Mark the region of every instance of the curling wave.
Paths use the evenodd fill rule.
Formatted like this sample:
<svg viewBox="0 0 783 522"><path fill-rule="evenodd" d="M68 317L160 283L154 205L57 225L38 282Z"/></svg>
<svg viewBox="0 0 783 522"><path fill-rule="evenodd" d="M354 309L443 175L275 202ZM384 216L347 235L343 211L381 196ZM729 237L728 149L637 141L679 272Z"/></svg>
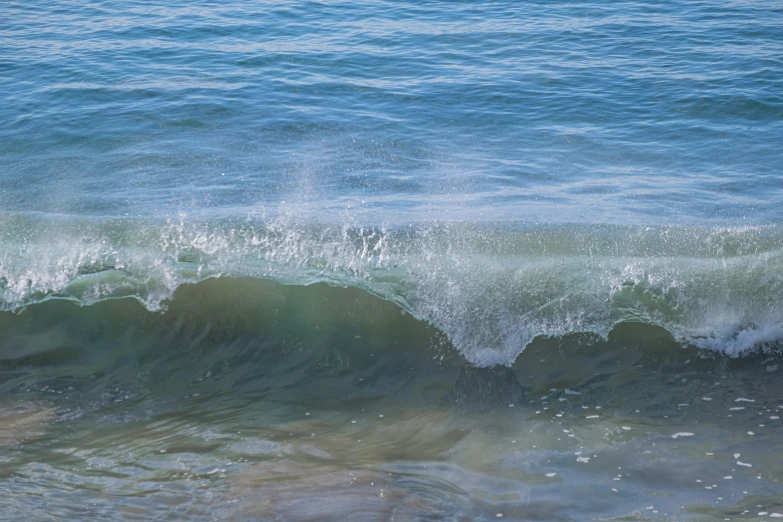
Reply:
<svg viewBox="0 0 783 522"><path fill-rule="evenodd" d="M150 311L165 308L179 286L217 277L269 279L287 285L327 284L357 288L394 303L404 311L439 328L468 360L480 367L511 363L536 336L555 337L586 331L604 336L620 322L641 322L666 328L678 342L735 356L760 347L775 347L783 338L783 230L776 227L708 227L589 225L543 225L508 223L439 223L368 227L346 218L342 224L312 222L293 215L250 215L242 219L197 219L184 216L165 221L129 219L94 219L23 213L0 214L0 309L19 312L33 303L62 298L86 305L109 299L134 297Z"/></svg>

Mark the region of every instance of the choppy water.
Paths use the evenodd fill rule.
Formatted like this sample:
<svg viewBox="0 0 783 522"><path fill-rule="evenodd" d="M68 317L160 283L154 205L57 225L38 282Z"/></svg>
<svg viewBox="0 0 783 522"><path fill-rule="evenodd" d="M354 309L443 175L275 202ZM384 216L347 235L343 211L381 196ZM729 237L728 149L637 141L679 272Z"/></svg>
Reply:
<svg viewBox="0 0 783 522"><path fill-rule="evenodd" d="M778 355L783 335L783 35L781 2L557 3L465 2L230 2L171 5L153 1L7 2L0 4L0 498L0 519L469 520L699 520L756 519L781 514Z"/></svg>

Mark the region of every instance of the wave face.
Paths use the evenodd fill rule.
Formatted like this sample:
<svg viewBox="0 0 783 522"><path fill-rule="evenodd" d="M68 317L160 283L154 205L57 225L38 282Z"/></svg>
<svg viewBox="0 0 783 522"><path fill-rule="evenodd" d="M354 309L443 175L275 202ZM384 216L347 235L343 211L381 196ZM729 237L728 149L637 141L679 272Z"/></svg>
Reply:
<svg viewBox="0 0 783 522"><path fill-rule="evenodd" d="M760 347L773 347L783 336L783 231L777 227L710 227L448 223L366 227L347 217L342 223L319 223L293 215L249 215L241 219L196 219L183 216L168 220L74 218L44 214L7 213L0 216L0 308L17 312L36 302L62 298L86 305L109 299L133 297L151 311L164 309L179 286L217 277L269 279L287 285L310 285L316 283L354 287L396 304L403 311L440 329L466 359L477 366L509 365L536 336L555 337L584 331L604 336L619 322L641 322L666 328L678 342L735 356Z"/></svg>

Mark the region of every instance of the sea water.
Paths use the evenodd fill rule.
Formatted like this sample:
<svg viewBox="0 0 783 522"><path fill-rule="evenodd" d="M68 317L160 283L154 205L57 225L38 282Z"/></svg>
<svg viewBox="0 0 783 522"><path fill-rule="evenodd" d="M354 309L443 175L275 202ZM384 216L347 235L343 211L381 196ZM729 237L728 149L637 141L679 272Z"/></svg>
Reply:
<svg viewBox="0 0 783 522"><path fill-rule="evenodd" d="M751 520L783 518L782 410L783 274L783 5L778 2L611 2L405 1L303 2L7 1L0 4L0 452L0 520Z"/></svg>

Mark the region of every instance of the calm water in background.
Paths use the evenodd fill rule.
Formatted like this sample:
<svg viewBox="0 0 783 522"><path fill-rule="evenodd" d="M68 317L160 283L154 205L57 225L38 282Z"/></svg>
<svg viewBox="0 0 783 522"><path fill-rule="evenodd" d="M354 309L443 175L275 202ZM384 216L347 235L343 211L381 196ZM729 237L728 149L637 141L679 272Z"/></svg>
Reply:
<svg viewBox="0 0 783 522"><path fill-rule="evenodd" d="M783 513L778 353L783 333L783 2L323 2L4 2L0 11L0 519L441 520L753 520Z"/></svg>
<svg viewBox="0 0 783 522"><path fill-rule="evenodd" d="M781 217L780 145L783 138L782 7L779 2L556 3L464 2L189 2L176 5L151 2L8 2L2 5L2 203L5 210L118 216L268 205L299 198L333 211L350 206L369 219L402 221L460 216L568 222L773 224Z"/></svg>

